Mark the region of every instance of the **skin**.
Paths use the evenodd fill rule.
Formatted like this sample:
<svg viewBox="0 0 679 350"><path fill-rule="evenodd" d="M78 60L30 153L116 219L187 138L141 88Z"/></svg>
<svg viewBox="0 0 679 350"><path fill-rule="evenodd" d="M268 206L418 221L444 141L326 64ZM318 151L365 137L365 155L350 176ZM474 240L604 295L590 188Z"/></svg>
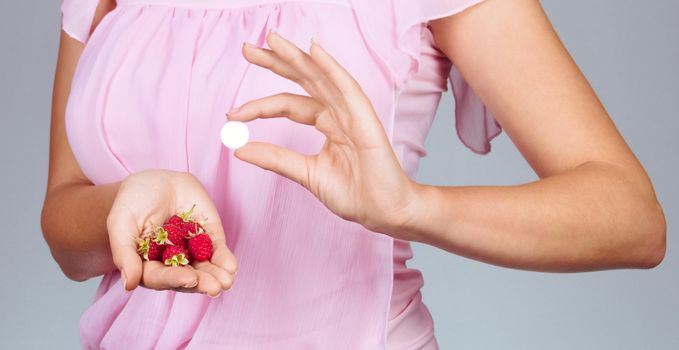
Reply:
<svg viewBox="0 0 679 350"><path fill-rule="evenodd" d="M372 107L356 82L316 43L312 43L309 55L275 33L268 35L267 42L271 50L245 45L242 52L247 60L300 84L311 97L284 94L249 102L227 115L230 120L249 121L254 119L285 116L294 121L314 126L328 138L318 155L303 155L268 144L252 142L235 152L236 157L289 178L307 188L332 211L343 218L355 221L374 231L436 246L456 254L492 264L514 268L541 271L566 272L621 268L651 268L662 262L666 248L666 226L663 212L647 174L625 142L588 83L558 38L537 0L488 0L459 14L431 22L430 26L438 47L454 62L538 175L540 180L515 186L430 186L414 183L401 170Z"/></svg>
<svg viewBox="0 0 679 350"><path fill-rule="evenodd" d="M616 128L598 98L558 38L537 0L488 0L461 13L429 23L438 47L454 62L539 177L539 181L510 186L432 186L415 183L404 174L370 102L355 80L317 43L312 43L308 54L274 32L267 35L268 50L244 44L243 55L248 61L300 84L309 95L281 94L251 101L228 114L228 119L243 121L284 116L296 122L312 125L327 138L319 155L303 155L268 143L252 142L234 152L237 158L277 173L304 186L338 216L393 237L426 243L479 261L518 269L561 272L624 268L651 268L662 262L666 247L666 222L648 176ZM208 214L222 252L217 262L187 270L143 264L134 250L134 237L153 220L173 212L177 205L187 208L193 203L210 212L215 209L199 182L189 174L155 170L129 176L120 183L93 186L82 173L68 145L63 127L64 111L73 71L83 45L62 32L59 60L55 80L48 189L43 210L43 232L54 257L66 275L75 280L84 280L118 268L125 271L127 290L140 285L156 289L173 289L214 294L220 288L229 289L237 262L223 242L223 231L216 215ZM100 5L98 16L105 12L106 5ZM197 282L197 287L180 289Z"/></svg>
<svg viewBox="0 0 679 350"><path fill-rule="evenodd" d="M76 281L83 281L116 269L120 270L123 287L128 291L140 285L147 288L162 290L170 289L184 292L201 293L214 297L231 287L237 267L237 261L226 245L223 229L216 209L200 182L191 174L160 170L150 170L133 174L119 182L101 185L93 185L82 172L67 141L64 122L65 108L75 67L84 45L62 31L53 94L53 103L50 145L50 160L48 182L41 220L43 234L55 259L66 276ZM214 251L210 261L191 264L188 268L168 267L156 261L143 261L136 252L136 239L142 233L152 231L152 223L161 223L179 208L186 210L194 204L198 205L196 216L208 218L205 228L213 240ZM114 1L102 1L98 6L93 27L116 5Z"/></svg>

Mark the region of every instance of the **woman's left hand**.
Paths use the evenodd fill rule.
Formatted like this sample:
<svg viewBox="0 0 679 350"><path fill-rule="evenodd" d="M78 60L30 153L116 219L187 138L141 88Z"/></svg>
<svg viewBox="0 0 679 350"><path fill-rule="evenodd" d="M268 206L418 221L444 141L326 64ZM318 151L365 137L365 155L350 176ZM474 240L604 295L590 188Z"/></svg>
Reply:
<svg viewBox="0 0 679 350"><path fill-rule="evenodd" d="M248 122L257 118L286 117L296 122L313 126L325 135L326 140L320 152L315 155L304 155L269 143L251 142L235 151L235 157L279 174L299 183L310 191L333 212L342 218L356 222L371 230L406 239L413 239L405 234L397 233L399 228L409 221L416 198L415 190L416 184L402 170L370 101L357 82L338 62L316 43L312 41L309 55L275 32L270 32L266 38L270 49L244 44L243 55L249 62L268 69L281 76L298 83L310 96L283 93L251 101L228 113L228 120Z"/></svg>

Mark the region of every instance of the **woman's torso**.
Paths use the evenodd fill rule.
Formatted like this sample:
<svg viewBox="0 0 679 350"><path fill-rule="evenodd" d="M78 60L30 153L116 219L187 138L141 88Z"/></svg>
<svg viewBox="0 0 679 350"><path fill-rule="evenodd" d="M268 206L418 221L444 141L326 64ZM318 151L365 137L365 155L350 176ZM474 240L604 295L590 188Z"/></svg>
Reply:
<svg viewBox="0 0 679 350"><path fill-rule="evenodd" d="M405 264L412 256L409 243L372 233L334 216L306 191L285 179L239 161L220 144L218 132L226 111L248 100L284 91L304 94L300 87L244 60L239 52L243 40L263 46L265 33L272 27L305 50L312 35L356 77L374 104L404 169L415 177L419 158L425 154L423 144L451 66L432 48L423 58L419 74L395 97L392 82L372 54L347 0L282 1L270 0L126 0L105 17L90 40L78 65L67 112L67 132L74 152L85 174L96 184L120 180L128 174L148 168L163 168L191 172L203 182L219 209L229 245L240 261L241 269L232 290L213 301L205 296L138 289L126 295L119 290L118 273L107 274L98 289L95 302L81 318L81 339L86 347L114 347L136 338L141 346L205 348L212 346L238 349L285 348L315 348L320 340L341 348L436 348L431 317L421 300L422 275ZM312 128L281 119L249 122L252 139L271 142L303 153L317 153L324 139ZM424 36L425 45L431 45L431 36ZM346 339L364 336L368 341ZM382 266L389 257L392 266ZM391 284L383 282L388 273Z"/></svg>

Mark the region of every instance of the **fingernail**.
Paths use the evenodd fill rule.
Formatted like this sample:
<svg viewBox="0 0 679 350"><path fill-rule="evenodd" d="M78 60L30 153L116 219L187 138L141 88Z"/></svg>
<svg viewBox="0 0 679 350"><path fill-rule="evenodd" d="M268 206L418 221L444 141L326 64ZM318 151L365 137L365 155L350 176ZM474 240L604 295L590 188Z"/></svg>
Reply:
<svg viewBox="0 0 679 350"><path fill-rule="evenodd" d="M240 107L237 107L228 112L227 111L227 116L233 115L238 113L239 112L240 112L242 106L238 106Z"/></svg>
<svg viewBox="0 0 679 350"><path fill-rule="evenodd" d="M321 52L325 52L325 50L321 44L313 37L311 39L311 46L316 46Z"/></svg>
<svg viewBox="0 0 679 350"><path fill-rule="evenodd" d="M271 34L277 34L277 32L275 28L269 28L268 33Z"/></svg>
<svg viewBox="0 0 679 350"><path fill-rule="evenodd" d="M252 44L247 42L243 42L243 47L250 48L255 48L256 46Z"/></svg>
<svg viewBox="0 0 679 350"><path fill-rule="evenodd" d="M209 298L215 299L219 297L222 293L221 290L217 295L213 296L209 295L209 294L207 295L211 297Z"/></svg>
<svg viewBox="0 0 679 350"><path fill-rule="evenodd" d="M125 292L127 292L128 291L126 287L126 280L127 282L126 274L121 269L121 275L122 285Z"/></svg>
<svg viewBox="0 0 679 350"><path fill-rule="evenodd" d="M198 285L198 281L195 282L195 283L191 285L189 284L184 285L183 287L186 288L192 288L197 286Z"/></svg>

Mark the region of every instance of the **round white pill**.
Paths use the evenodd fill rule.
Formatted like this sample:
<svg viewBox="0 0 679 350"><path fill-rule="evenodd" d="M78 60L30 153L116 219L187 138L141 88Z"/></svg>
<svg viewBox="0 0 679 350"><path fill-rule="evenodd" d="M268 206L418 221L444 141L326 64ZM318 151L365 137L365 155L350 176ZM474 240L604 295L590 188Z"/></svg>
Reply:
<svg viewBox="0 0 679 350"><path fill-rule="evenodd" d="M223 126L221 130L221 140L224 145L230 149L237 149L243 146L248 142L249 138L249 131L247 127L244 123L237 121L227 121Z"/></svg>

